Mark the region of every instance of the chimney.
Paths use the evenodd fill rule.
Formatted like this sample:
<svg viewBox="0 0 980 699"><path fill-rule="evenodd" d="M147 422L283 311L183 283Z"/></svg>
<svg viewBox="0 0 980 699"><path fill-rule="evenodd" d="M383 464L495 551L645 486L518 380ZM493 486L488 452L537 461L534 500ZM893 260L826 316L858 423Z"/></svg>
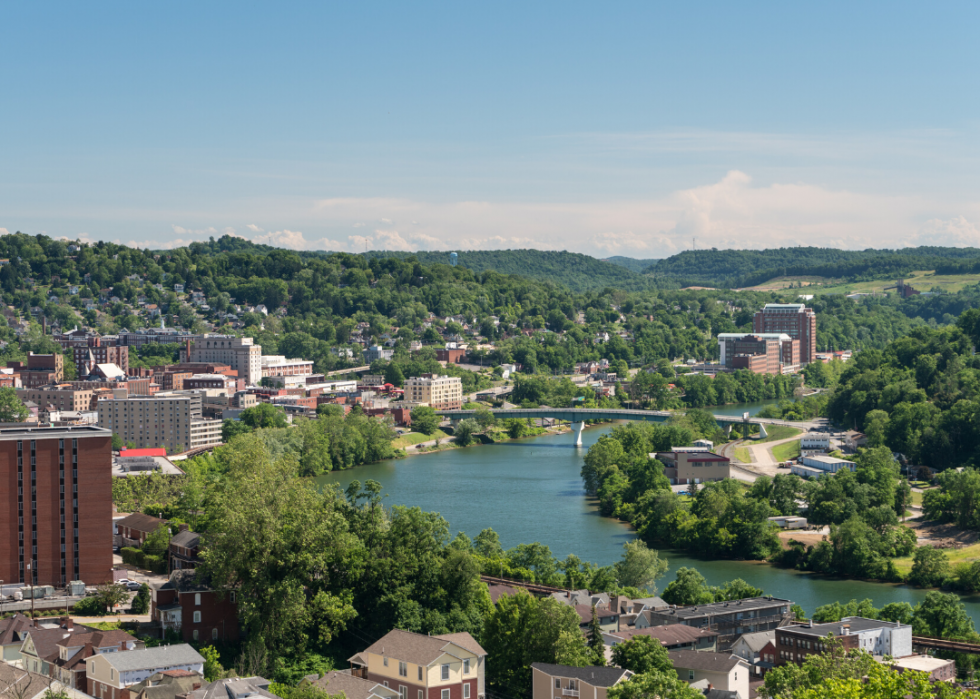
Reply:
<svg viewBox="0 0 980 699"><path fill-rule="evenodd" d="M185 523L180 523L182 524L178 524L178 533L180 532L189 531L189 525Z"/></svg>
<svg viewBox="0 0 980 699"><path fill-rule="evenodd" d="M70 616L61 617L61 626L65 629L69 631L73 631L73 621Z"/></svg>
<svg viewBox="0 0 980 699"><path fill-rule="evenodd" d="M709 692L713 689L713 687L712 683L709 682L707 686L708 693Z"/></svg>

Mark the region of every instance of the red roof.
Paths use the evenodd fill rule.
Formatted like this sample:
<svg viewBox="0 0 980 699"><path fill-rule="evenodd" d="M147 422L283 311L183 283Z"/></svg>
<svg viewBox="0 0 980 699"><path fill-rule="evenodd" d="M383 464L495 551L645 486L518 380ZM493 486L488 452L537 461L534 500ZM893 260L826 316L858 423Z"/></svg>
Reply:
<svg viewBox="0 0 980 699"><path fill-rule="evenodd" d="M165 448L152 448L132 449L122 448L120 451L120 457L134 457L157 456L165 457L167 454Z"/></svg>

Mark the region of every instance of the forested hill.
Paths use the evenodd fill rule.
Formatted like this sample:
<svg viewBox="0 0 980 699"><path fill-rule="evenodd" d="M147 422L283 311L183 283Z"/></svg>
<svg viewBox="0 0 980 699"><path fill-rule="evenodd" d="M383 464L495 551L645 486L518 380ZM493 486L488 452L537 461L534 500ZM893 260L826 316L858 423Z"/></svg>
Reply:
<svg viewBox="0 0 980 699"><path fill-rule="evenodd" d="M581 292L608 287L633 291L654 287L652 280L631 269L582 254L559 251L545 251L529 249L520 250L458 251L458 265L479 273L488 270L503 274L513 274L533 279L558 283L575 292ZM436 263L449 264L450 251L441 252L421 251L412 253L400 252L370 251L364 254L369 258L385 257L403 259L414 255L424 266ZM671 281L667 286L676 286Z"/></svg>
<svg viewBox="0 0 980 699"><path fill-rule="evenodd" d="M683 286L695 285L728 288L749 287L782 276L815 276L854 279L878 278L904 275L916 270L961 267L966 271L975 263L980 263L980 249L972 248L930 247L853 251L829 248L798 247L763 250L701 250L687 251L656 262L644 270L662 283L673 281Z"/></svg>
<svg viewBox="0 0 980 699"><path fill-rule="evenodd" d="M659 259L640 259L622 256L612 256L603 260L626 268L634 272L641 273L645 272L650 266L654 265L660 261Z"/></svg>

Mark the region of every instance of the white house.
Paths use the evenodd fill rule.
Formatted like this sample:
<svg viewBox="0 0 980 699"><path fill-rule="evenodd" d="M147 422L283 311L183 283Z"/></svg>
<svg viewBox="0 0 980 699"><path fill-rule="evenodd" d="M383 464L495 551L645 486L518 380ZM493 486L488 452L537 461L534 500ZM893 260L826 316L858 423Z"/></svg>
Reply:
<svg viewBox="0 0 980 699"><path fill-rule="evenodd" d="M167 646L160 646L146 649L94 655L87 661L87 671L88 693L98 699L111 699L120 695L120 690L143 681L154 674L169 670L185 670L203 675L204 659L189 643Z"/></svg>
<svg viewBox="0 0 980 699"><path fill-rule="evenodd" d="M670 658L679 679L693 685L705 688L709 685L717 690L737 692L739 699L749 699L749 667L746 661L736 656L725 653L702 652L688 650L668 651Z"/></svg>

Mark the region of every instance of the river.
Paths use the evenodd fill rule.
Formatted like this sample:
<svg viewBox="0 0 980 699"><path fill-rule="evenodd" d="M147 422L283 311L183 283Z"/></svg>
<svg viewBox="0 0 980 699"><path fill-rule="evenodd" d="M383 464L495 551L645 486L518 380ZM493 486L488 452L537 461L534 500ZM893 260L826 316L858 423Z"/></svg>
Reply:
<svg viewBox="0 0 980 699"><path fill-rule="evenodd" d="M452 537L460 530L472 538L486 527L496 530L505 548L536 541L546 544L559 559L573 553L583 560L605 565L618 561L624 544L635 536L628 525L600 516L595 505L585 497L579 474L587 448L612 428L607 425L584 430L582 448L574 447L574 434L538 437L377 463L319 477L317 482L347 485L353 480L376 480L384 486L385 505L407 505L441 513L449 523ZM682 551L661 551L669 563L669 572L660 582L661 590L681 566L696 567L711 584L717 585L738 577L770 594L795 601L809 613L818 606L836 601L871 598L878 608L890 602L906 601L915 606L927 592L902 585L831 579L753 562L697 559ZM980 596L964 597L968 611L980 629ZM727 407L737 412L757 412L763 405Z"/></svg>

